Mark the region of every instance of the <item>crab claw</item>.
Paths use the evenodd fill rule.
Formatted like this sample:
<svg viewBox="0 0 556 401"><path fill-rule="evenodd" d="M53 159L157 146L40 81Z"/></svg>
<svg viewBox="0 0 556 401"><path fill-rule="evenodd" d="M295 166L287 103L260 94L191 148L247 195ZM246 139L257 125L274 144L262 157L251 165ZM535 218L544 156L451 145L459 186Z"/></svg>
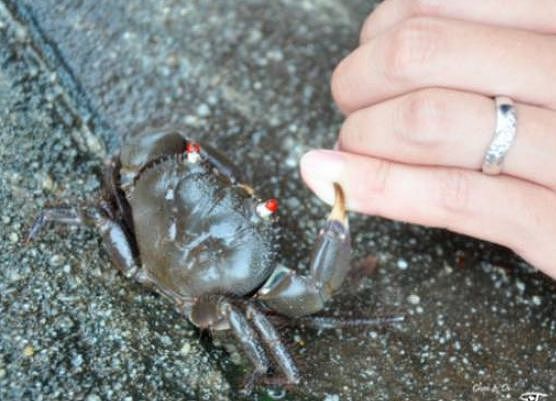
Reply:
<svg viewBox="0 0 556 401"><path fill-rule="evenodd" d="M340 286L343 282L350 266L351 246L344 195L340 185L334 183L336 200L328 219L320 231L312 253L309 276L301 276L295 271L284 266L278 266L257 293L257 297L273 310L290 317L297 317L313 313L323 308L325 303Z"/></svg>

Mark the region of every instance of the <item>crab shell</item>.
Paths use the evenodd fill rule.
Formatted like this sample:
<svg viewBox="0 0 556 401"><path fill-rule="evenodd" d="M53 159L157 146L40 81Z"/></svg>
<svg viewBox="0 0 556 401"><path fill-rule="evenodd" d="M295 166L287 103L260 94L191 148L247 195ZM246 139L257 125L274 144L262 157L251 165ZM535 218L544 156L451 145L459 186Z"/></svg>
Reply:
<svg viewBox="0 0 556 401"><path fill-rule="evenodd" d="M237 184L206 161L192 159L185 156L163 157L145 168L135 177L133 184L125 190L132 212L134 232L142 265L149 277L163 290L184 299L195 298L208 293L227 294L241 296L248 294L259 288L272 272L277 251L276 243L279 230L274 218L262 218L256 210L261 201L244 186Z"/></svg>

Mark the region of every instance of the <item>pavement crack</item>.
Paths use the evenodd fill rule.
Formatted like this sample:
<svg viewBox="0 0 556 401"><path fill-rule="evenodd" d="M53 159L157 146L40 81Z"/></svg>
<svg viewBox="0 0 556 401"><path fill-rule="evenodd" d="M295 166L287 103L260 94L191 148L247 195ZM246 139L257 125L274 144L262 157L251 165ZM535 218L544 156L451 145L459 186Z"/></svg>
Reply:
<svg viewBox="0 0 556 401"><path fill-rule="evenodd" d="M28 65L38 68L42 68L51 74L52 80L55 87L52 102L54 106L54 112L67 127L71 128L72 138L82 152L89 153L99 158L106 158L106 147L100 138L102 133L110 129L108 125L95 110L82 85L64 58L57 46L43 30L32 11L18 0L0 0L0 22L3 18L7 23L13 25L19 36L18 52Z"/></svg>

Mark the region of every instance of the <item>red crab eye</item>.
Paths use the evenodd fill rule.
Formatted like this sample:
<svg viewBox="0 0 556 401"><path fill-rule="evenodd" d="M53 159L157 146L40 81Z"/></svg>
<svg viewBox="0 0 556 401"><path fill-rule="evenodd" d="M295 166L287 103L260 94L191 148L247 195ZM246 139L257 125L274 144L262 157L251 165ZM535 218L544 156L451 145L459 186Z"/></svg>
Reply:
<svg viewBox="0 0 556 401"><path fill-rule="evenodd" d="M266 201L265 204L266 209L270 212L273 213L277 212L279 204L277 199L276 199L273 198Z"/></svg>
<svg viewBox="0 0 556 401"><path fill-rule="evenodd" d="M192 142L188 142L186 146L186 152L189 153L199 153L200 151L200 145L197 143Z"/></svg>
<svg viewBox="0 0 556 401"><path fill-rule="evenodd" d="M258 203L256 207L256 213L263 219L269 219L278 209L278 200L273 198L266 201Z"/></svg>

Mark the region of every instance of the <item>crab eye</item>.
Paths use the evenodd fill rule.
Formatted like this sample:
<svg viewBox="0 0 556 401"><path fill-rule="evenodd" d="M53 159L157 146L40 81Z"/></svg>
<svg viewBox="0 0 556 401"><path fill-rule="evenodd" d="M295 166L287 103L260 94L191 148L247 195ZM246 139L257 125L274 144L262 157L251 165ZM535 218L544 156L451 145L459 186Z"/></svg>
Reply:
<svg viewBox="0 0 556 401"><path fill-rule="evenodd" d="M199 153L200 151L200 146L198 143L192 142L188 142L186 146L186 152L189 153Z"/></svg>
<svg viewBox="0 0 556 401"><path fill-rule="evenodd" d="M277 212L278 208L278 200L274 198L270 199L265 202L265 207L269 212L273 213Z"/></svg>
<svg viewBox="0 0 556 401"><path fill-rule="evenodd" d="M188 163L195 163L199 161L200 159L200 151L201 149L199 144L194 142L188 142L186 146L186 150L185 151Z"/></svg>
<svg viewBox="0 0 556 401"><path fill-rule="evenodd" d="M267 218L277 212L279 204L277 199L272 198L264 202L259 203L256 208L257 213L260 217L265 218Z"/></svg>

